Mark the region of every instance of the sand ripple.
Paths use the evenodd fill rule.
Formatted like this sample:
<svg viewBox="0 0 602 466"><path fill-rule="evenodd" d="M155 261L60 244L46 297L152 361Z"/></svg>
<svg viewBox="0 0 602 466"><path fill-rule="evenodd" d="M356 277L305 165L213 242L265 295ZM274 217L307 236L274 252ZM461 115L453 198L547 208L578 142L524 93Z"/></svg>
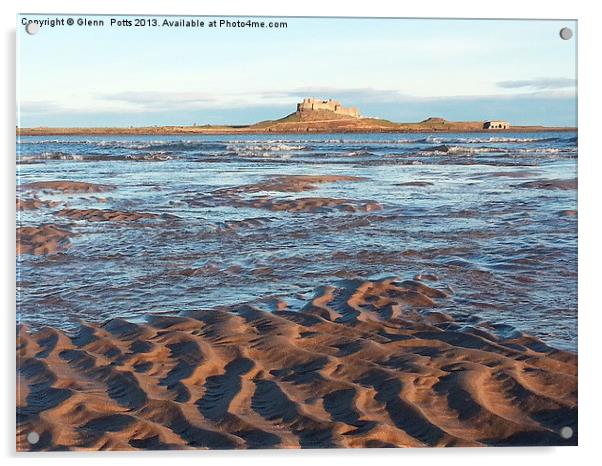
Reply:
<svg viewBox="0 0 602 466"><path fill-rule="evenodd" d="M333 183L346 181L351 182L365 181L366 178L354 176L340 175L282 175L268 178L264 181L257 183L216 190L214 194L254 193L265 191L288 192L299 192L318 189L318 184L329 183Z"/></svg>
<svg viewBox="0 0 602 466"><path fill-rule="evenodd" d="M151 316L145 325L114 318L102 325L84 324L75 336L48 327L33 333L20 326L17 344L18 389L17 394L17 449L31 449L25 438L31 430L41 434L36 449L113 449L253 448L524 445L576 444L576 436L566 441L558 433L565 425L577 430L577 357L571 353L554 350L535 338L515 332L511 339L501 339L479 328L460 326L449 316L435 309L449 298L449 293L417 280L388 279L379 281L351 280L317 289L315 296L299 309L291 309L282 300L272 314L249 305L188 313L177 317Z"/></svg>
<svg viewBox="0 0 602 466"><path fill-rule="evenodd" d="M309 213L342 211L347 212L368 212L382 209L381 203L370 201L324 197L281 198L265 195L266 192L287 193L295 193L318 189L318 185L324 183L351 182L365 181L367 179L362 177L339 175L283 175L268 178L262 182L214 190L208 195L197 195L185 200L190 206L199 207L213 207L223 205L245 208L265 209L276 212Z"/></svg>
<svg viewBox="0 0 602 466"><path fill-rule="evenodd" d="M35 191L38 190L51 192L74 193L94 193L108 191L115 189L115 186L109 185L104 185L85 182L71 181L61 180L63 181L44 181L28 183L20 185L20 190L31 190Z"/></svg>
<svg viewBox="0 0 602 466"><path fill-rule="evenodd" d="M36 227L19 227L16 231L16 255L27 254L40 255L53 254L71 247L70 237L73 236L72 232L62 227L52 224L47 224Z"/></svg>
<svg viewBox="0 0 602 466"><path fill-rule="evenodd" d="M34 210L43 208L48 207L55 207L60 204L55 201L50 201L42 200L38 198L34 197L35 198L16 198L16 211L30 210Z"/></svg>
<svg viewBox="0 0 602 466"><path fill-rule="evenodd" d="M117 222L134 222L146 219L171 218L172 219L177 217L170 215L163 215L145 212L133 212L119 211L107 209L63 209L57 213L57 215L75 220L84 220L94 222L116 221Z"/></svg>

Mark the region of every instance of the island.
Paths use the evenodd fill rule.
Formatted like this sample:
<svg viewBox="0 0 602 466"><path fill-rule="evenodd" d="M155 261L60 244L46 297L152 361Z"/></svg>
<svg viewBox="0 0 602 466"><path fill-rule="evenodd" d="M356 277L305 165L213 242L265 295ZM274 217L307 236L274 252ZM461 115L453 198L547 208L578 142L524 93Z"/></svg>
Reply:
<svg viewBox="0 0 602 466"><path fill-rule="evenodd" d="M449 121L441 117L430 117L419 122L394 122L380 118L362 116L356 107L344 107L338 100L307 98L297 104L296 111L280 119L263 121L246 125L202 125L123 127L49 127L17 128L17 135L24 136L51 135L138 135L213 134L251 134L274 133L278 134L313 133L375 133L396 132L400 133L461 132L515 132L576 131L575 127L549 127L538 125L516 126L500 120L468 121Z"/></svg>

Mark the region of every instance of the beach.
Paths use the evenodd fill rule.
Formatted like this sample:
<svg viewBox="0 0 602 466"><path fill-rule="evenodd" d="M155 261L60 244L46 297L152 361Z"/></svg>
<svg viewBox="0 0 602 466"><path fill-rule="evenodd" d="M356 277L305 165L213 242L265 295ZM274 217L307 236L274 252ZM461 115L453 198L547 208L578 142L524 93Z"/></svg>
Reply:
<svg viewBox="0 0 602 466"><path fill-rule="evenodd" d="M577 444L577 134L568 131L427 134L213 135L49 135L20 137L17 158L17 306L17 450L79 450L181 449L572 445ZM26 441L32 430L41 436L36 444Z"/></svg>
<svg viewBox="0 0 602 466"><path fill-rule="evenodd" d="M153 317L147 324L134 324L117 318L100 325L85 324L73 337L50 327L31 333L25 328L19 328L18 353L20 369L17 416L18 449L29 449L25 435L34 430L42 437L36 449L88 449L101 450L211 448L299 448L545 445L576 444L559 435L565 426L577 431L577 357L572 353L554 350L527 334L501 340L482 330L462 328L448 315L433 310L423 317L415 309L432 309L446 293L417 280L399 281L391 279L378 281L349 281L339 287L325 286L299 311L287 311L287 303L279 300L276 311L266 312L249 305L220 310L191 312L179 317Z"/></svg>

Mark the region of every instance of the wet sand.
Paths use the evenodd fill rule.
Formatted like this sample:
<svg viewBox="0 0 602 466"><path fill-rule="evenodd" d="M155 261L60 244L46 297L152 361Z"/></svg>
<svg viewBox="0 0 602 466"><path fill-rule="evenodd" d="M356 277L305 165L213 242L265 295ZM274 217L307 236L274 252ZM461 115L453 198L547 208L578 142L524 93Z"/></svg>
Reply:
<svg viewBox="0 0 602 466"><path fill-rule="evenodd" d="M523 188L541 189L548 190L577 190L577 179L555 179L553 180L548 180L534 181L522 183L516 186Z"/></svg>
<svg viewBox="0 0 602 466"><path fill-rule="evenodd" d="M379 210L383 207L377 202L368 200L361 201L349 199L318 197L305 197L293 199L285 199L263 194L268 192L285 193L296 193L318 189L320 184L347 182L359 182L366 181L366 178L353 176L337 175L282 175L268 178L262 182L215 190L208 196L204 194L190 198L188 202L191 206L228 205L243 208L252 208L265 209L275 212L300 212L311 213L343 211L348 212L367 212ZM261 195L249 197L245 195L259 193Z"/></svg>
<svg viewBox="0 0 602 466"><path fill-rule="evenodd" d="M19 186L19 190L43 191L69 193L95 193L109 191L115 189L115 187L111 185L105 185L86 182L62 180L58 181L43 181L23 184Z"/></svg>
<svg viewBox="0 0 602 466"><path fill-rule="evenodd" d="M84 220L94 222L112 221L121 222L134 222L145 219L156 219L164 217L158 214L145 212L132 212L118 211L107 209L64 209L56 213L59 216L66 217L73 220ZM170 216L171 218L175 218L175 216Z"/></svg>
<svg viewBox="0 0 602 466"><path fill-rule="evenodd" d="M378 281L350 280L319 288L298 313L290 310L284 299L273 303L274 311L269 313L249 305L186 313L180 316L152 316L145 325L115 318L101 325L86 323L73 336L49 327L30 333L26 327L18 328L17 355L18 372L17 445L19 450L105 449L276 448L392 447L577 444L577 355L553 349L534 337L518 333L506 340L477 328L457 325L449 315L436 311L438 304L446 300L449 293L436 287L433 276L417 277L425 281L390 279ZM31 430L40 434L40 442L32 447L25 439ZM576 433L566 441L558 432L566 425Z"/></svg>
<svg viewBox="0 0 602 466"><path fill-rule="evenodd" d="M16 254L19 255L23 254L42 255L54 254L67 249L71 246L70 238L72 234L69 230L54 224L49 224L36 227L21 227L16 229Z"/></svg>
<svg viewBox="0 0 602 466"><path fill-rule="evenodd" d="M39 209L45 207L54 207L58 205L58 202L49 201L45 201L35 197L31 198L16 198L16 211L30 210L34 210Z"/></svg>

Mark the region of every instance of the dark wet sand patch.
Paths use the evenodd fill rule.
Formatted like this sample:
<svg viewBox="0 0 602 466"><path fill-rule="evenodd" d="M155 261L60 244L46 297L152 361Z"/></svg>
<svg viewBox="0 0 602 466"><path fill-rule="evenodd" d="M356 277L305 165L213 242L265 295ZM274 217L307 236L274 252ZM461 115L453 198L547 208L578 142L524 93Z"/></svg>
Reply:
<svg viewBox="0 0 602 466"><path fill-rule="evenodd" d="M553 179L549 180L538 180L522 183L514 186L518 187L534 189L555 190L576 190L578 186L577 179Z"/></svg>
<svg viewBox="0 0 602 466"><path fill-rule="evenodd" d="M476 175L472 178L478 179L485 178L496 178L500 177L505 178L517 178L515 179L524 178L534 178L542 174L538 171L528 170L512 170L510 171L505 171L487 172Z"/></svg>
<svg viewBox="0 0 602 466"><path fill-rule="evenodd" d="M560 215L564 217L577 217L578 215L578 211L576 210L563 210L559 212L559 216Z"/></svg>

